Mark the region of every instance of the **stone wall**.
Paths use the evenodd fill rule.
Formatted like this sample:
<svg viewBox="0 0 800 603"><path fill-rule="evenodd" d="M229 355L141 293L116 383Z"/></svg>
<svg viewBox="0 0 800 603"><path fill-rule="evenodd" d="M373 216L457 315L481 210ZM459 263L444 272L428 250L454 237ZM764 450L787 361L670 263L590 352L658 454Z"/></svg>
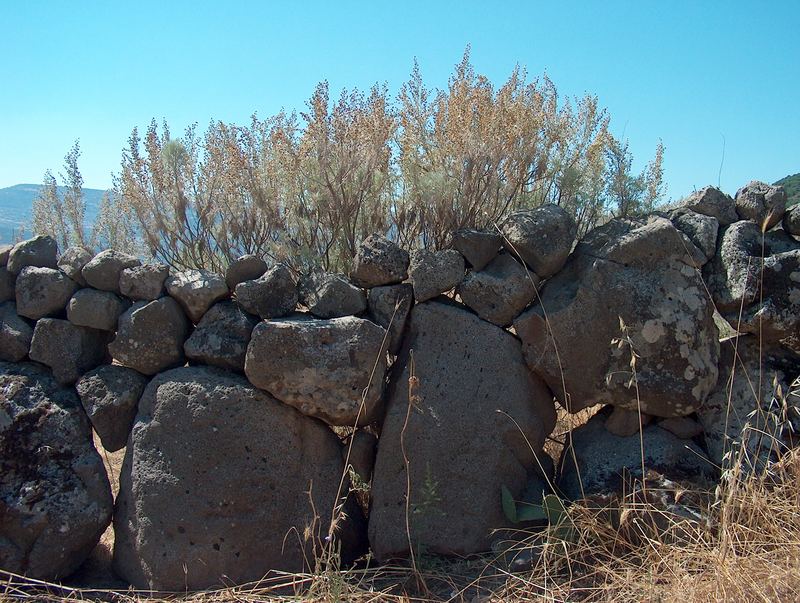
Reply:
<svg viewBox="0 0 800 603"><path fill-rule="evenodd" d="M515 212L495 232L461 231L453 236L453 250L407 252L378 234L361 243L350 276L320 272L300 275L250 254L231 263L224 276L197 270L178 272L110 249L97 254L73 247L59 255L55 241L43 235L0 251L0 568L40 578L63 578L81 564L113 517L115 571L140 589L184 590L257 580L271 570L300 571L332 541L347 563L369 550L380 561L408 555L410 546L445 555L466 555L491 549L494 530L510 525L500 497L504 490L518 503L536 504L550 491L566 499L614 493L628 476L641 477L640 428L647 467L671 479L698 484L714 480L733 452L767 463L783 432L800 423L791 395L779 421L769 411L777 387L785 394L799 373L800 209L786 210L783 190L753 181L732 198L709 186L671 208L641 219L612 220L574 244L575 225L557 205ZM604 408L571 434L572 447L563 459L551 459L543 449L556 424L556 404L573 413L600 404ZM93 428L107 451L126 450L116 502L91 437ZM718 324L737 324L742 335L720 342ZM350 489L371 482L368 502Z"/></svg>

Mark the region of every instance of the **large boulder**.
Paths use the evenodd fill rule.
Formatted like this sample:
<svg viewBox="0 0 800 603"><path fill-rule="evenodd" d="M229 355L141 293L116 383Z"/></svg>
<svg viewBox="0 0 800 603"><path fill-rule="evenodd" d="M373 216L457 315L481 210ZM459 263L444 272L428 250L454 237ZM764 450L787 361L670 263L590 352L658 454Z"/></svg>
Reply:
<svg viewBox="0 0 800 603"><path fill-rule="evenodd" d="M230 291L234 291L237 285L243 282L257 279L263 275L268 269L267 263L260 256L252 254L246 254L231 262L227 268L225 274L225 282Z"/></svg>
<svg viewBox="0 0 800 603"><path fill-rule="evenodd" d="M5 302L0 305L0 361L13 362L21 361L28 353L33 335L33 329L30 323L16 313L16 305L12 302Z"/></svg>
<svg viewBox="0 0 800 603"><path fill-rule="evenodd" d="M745 335L724 340L721 344L718 384L698 413L705 435L705 439L711 461L727 470L743 459L746 466L763 465L773 454L781 451L785 445L783 440L791 432L800 432L800 406L795 395L791 394L791 384L800 373L800 362L797 356L778 346L760 344L757 336Z"/></svg>
<svg viewBox="0 0 800 603"><path fill-rule="evenodd" d="M698 446L690 440L683 440L655 424L646 427L639 433L623 437L608 432L604 426L609 409L605 409L593 417L585 424L571 431L571 447L565 447L559 465L559 474L556 485L567 499L575 500L597 494L621 494L630 487L631 479L642 479L642 462L646 471L653 470L673 480L690 480L696 483L711 480L715 471L714 466Z"/></svg>
<svg viewBox="0 0 800 603"><path fill-rule="evenodd" d="M736 209L739 216L745 220L751 220L764 230L769 230L782 220L786 207L786 193L782 186L777 187L758 181L752 181L737 191L735 198Z"/></svg>
<svg viewBox="0 0 800 603"><path fill-rule="evenodd" d="M415 300L419 303L429 300L456 287L464 277L465 265L463 256L454 249L438 251L422 249L412 252L409 270L409 279L413 287Z"/></svg>
<svg viewBox="0 0 800 603"><path fill-rule="evenodd" d="M87 284L82 275L82 268L95 256L92 252L80 246L73 246L65 250L58 260L57 267L69 277L84 288Z"/></svg>
<svg viewBox="0 0 800 603"><path fill-rule="evenodd" d="M110 452L118 451L125 446L134 420L139 399L147 383L147 378L132 369L116 365L103 365L87 373L77 382L75 387L85 411L106 450Z"/></svg>
<svg viewBox="0 0 800 603"><path fill-rule="evenodd" d="M573 245L577 230L574 220L570 214L560 206L548 204L529 210L521 210L511 213L501 226L504 239L504 246L509 252L522 260L542 279L548 278L558 272L565 262Z"/></svg>
<svg viewBox="0 0 800 603"><path fill-rule="evenodd" d="M113 499L105 468L92 443L91 429L73 389L60 387L44 369L36 365L0 363L0 444L0 569L39 579L56 580L68 576L80 566L98 542L111 518Z"/></svg>
<svg viewBox="0 0 800 603"><path fill-rule="evenodd" d="M410 284L399 284L370 288L368 296L368 313L371 320L389 331L389 350L391 354L397 354L401 345L407 317L413 304L413 290Z"/></svg>
<svg viewBox="0 0 800 603"><path fill-rule="evenodd" d="M124 296L137 301L150 301L160 298L164 293L164 283L169 274L169 267L163 264L151 263L146 263L124 269L120 274L120 291Z"/></svg>
<svg viewBox="0 0 800 603"><path fill-rule="evenodd" d="M492 531L508 524L501 506L501 487L506 486L517 499L525 488L528 472L536 463L532 450L539 450L556 423L552 393L526 368L519 341L506 331L488 323L456 304L431 301L413 307L408 332L390 384L387 412L382 429L374 472L369 532L373 555L382 560L408 555L409 546L406 521L410 522L410 537L417 549L432 553L466 555L489 549Z"/></svg>
<svg viewBox="0 0 800 603"><path fill-rule="evenodd" d="M687 197L668 207L668 209L683 210L688 210L717 219L720 225L726 226L740 220L736 210L736 204L732 198L717 188L712 186L707 186L697 191Z"/></svg>
<svg viewBox="0 0 800 603"><path fill-rule="evenodd" d="M168 293L179 302L192 323L197 324L205 313L213 304L229 295L229 291L223 277L205 270L188 270L171 275L166 280L165 285Z"/></svg>
<svg viewBox="0 0 800 603"><path fill-rule="evenodd" d="M245 312L234 302L227 300L210 307L184 344L184 349L187 359L240 372L244 370L245 356L252 332L258 322L257 318Z"/></svg>
<svg viewBox="0 0 800 603"><path fill-rule="evenodd" d="M215 368L189 367L166 372L152 380L142 396L121 473L120 490L114 516L115 539L114 562L115 571L137 588L182 591L226 586L259 580L272 570L293 572L308 571L327 535L344 467L337 436L322 423L305 416L249 385L242 377ZM336 537L341 543L345 559L353 545L357 514L350 508L347 517L337 517Z"/></svg>
<svg viewBox="0 0 800 603"><path fill-rule="evenodd" d="M410 260L408 253L382 235L375 233L364 240L358 248L350 275L351 280L358 286L368 288L398 283L407 278L407 272Z"/></svg>
<svg viewBox="0 0 800 603"><path fill-rule="evenodd" d="M478 314L481 318L499 326L508 326L535 298L538 285L540 281L539 277L513 258L509 253L499 255L482 270L469 272L457 289L462 302Z"/></svg>
<svg viewBox="0 0 800 603"><path fill-rule="evenodd" d="M36 322L30 348L29 357L50 367L56 380L63 384L71 384L78 380L83 373L99 365L107 359L107 345L110 335L105 331L75 325L69 321L46 318Z"/></svg>
<svg viewBox="0 0 800 603"><path fill-rule="evenodd" d="M19 274L25 266L57 269L57 264L58 250L56 241L52 237L45 235L40 235L30 239L19 242L10 250L6 266L9 271L13 274Z"/></svg>
<svg viewBox="0 0 800 603"><path fill-rule="evenodd" d="M116 331L118 318L129 306L130 302L122 299L112 292L86 288L77 291L70 300L67 307L67 317L69 321L76 325L109 331Z"/></svg>
<svg viewBox="0 0 800 603"><path fill-rule="evenodd" d="M525 344L525 354L530 367L544 378L562 404L572 413L600 402L663 417L688 415L699 408L716 383L719 348L717 328L713 320L713 307L695 265L702 253L666 219L658 218L649 223L616 220L590 233L578 247L566 267L541 289L540 301L514 321L515 330Z"/></svg>
<svg viewBox="0 0 800 603"><path fill-rule="evenodd" d="M83 266L81 273L83 278L89 286L100 290L120 293L120 276L124 269L140 265L141 261L134 256L112 249L100 252L96 255Z"/></svg>
<svg viewBox="0 0 800 603"><path fill-rule="evenodd" d="M304 414L322 419L332 425L352 426L365 425L376 419L379 410L386 363L385 329L367 320L355 317L344 317L327 320L322 320L299 317L260 322L253 331L246 358L245 372L250 382L282 401L295 407Z"/></svg>
<svg viewBox="0 0 800 603"><path fill-rule="evenodd" d="M340 275L321 271L314 271L300 278L298 289L300 302L306 307L311 314L320 318L332 318L360 314L367 308L367 301L365 291L353 285L347 279Z"/></svg>
<svg viewBox="0 0 800 603"><path fill-rule="evenodd" d="M109 352L119 363L147 375L153 375L163 370L182 364L184 360L183 346L191 326L177 302L168 296L151 302L138 302L120 316L116 337L108 346Z"/></svg>
<svg viewBox="0 0 800 603"><path fill-rule="evenodd" d="M257 279L242 282L235 287L235 297L238 304L247 312L265 319L282 317L294 312L298 302L298 296L297 285L290 269L282 264L278 264L269 270Z"/></svg>
<svg viewBox="0 0 800 603"><path fill-rule="evenodd" d="M489 232L472 229L463 229L454 233L452 242L453 248L460 252L475 272L481 270L493 260L497 255L502 245L502 236L497 232Z"/></svg>
<svg viewBox="0 0 800 603"><path fill-rule="evenodd" d="M24 267L16 279L16 296L17 312L21 315L34 320L48 316L53 316L62 313L69 300L78 287L77 283L68 278L63 272L54 269L41 267Z"/></svg>

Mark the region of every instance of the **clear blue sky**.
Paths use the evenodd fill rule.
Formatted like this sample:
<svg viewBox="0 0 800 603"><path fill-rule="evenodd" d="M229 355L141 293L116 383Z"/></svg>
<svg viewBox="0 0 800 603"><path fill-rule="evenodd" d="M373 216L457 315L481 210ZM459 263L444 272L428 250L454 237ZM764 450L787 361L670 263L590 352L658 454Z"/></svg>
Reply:
<svg viewBox="0 0 800 603"><path fill-rule="evenodd" d="M60 170L63 158L76 138L83 149L80 164L87 187L108 188L131 128L146 126L152 117L167 119L175 133L194 121L202 128L213 118L243 124L255 110L264 117L282 108L301 110L319 80L329 79L333 96L343 87L367 88L375 82L385 82L394 93L408 77L416 56L428 86L442 87L469 43L475 68L499 85L518 62L533 76L547 72L563 95L596 94L611 114L614 134L625 134L640 165L651 156L660 138L666 144L665 173L669 196L676 197L718 180L724 135L726 146L721 184L730 193L750 179L775 180L800 169L800 0L757 2L730 1L474 2L179 2L170 0L125 2L1 0L0 15L0 187L26 182L41 182L44 169Z"/></svg>

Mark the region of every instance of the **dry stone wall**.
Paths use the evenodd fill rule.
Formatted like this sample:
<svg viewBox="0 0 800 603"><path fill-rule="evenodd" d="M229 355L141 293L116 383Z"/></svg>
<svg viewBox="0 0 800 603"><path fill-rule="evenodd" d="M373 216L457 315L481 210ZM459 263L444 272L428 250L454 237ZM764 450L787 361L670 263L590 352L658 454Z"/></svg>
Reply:
<svg viewBox="0 0 800 603"><path fill-rule="evenodd" d="M334 547L347 563L370 550L380 562L408 555L411 549L466 556L492 548L494 531L510 526L501 491L520 503L537 504L550 491L567 500L616 492L646 465L672 481L709 481L737 454L749 455L763 466L800 424L792 396L776 399L800 374L800 230L795 210L786 214L783 189L753 182L731 197L708 186L671 208L646 217L611 221L574 243L575 225L565 211L553 205L513 213L496 232L465 230L454 234L452 250L408 252L378 233L361 243L350 274L298 273L252 254L237 259L222 276L197 269L180 272L115 251L58 250L54 240L43 235L0 250L0 569L47 579L61 579L80 565L114 516L114 570L134 587L161 590L195 589L257 580L272 570L301 571L326 547ZM556 423L557 404L572 413L601 404L603 409L575 431L563 459L551 459L543 448ZM90 424L108 451L126 450L115 508L104 466L92 443ZM744 334L720 344L716 311ZM350 489L372 484L368 501Z"/></svg>

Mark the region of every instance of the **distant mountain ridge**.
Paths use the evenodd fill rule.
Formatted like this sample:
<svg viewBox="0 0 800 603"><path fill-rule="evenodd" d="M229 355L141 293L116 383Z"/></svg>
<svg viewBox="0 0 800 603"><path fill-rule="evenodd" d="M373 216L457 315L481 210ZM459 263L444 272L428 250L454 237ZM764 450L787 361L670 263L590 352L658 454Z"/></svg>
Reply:
<svg viewBox="0 0 800 603"><path fill-rule="evenodd" d="M800 173L797 173L778 180L775 185L783 186L787 194L787 205L794 205L800 203Z"/></svg>
<svg viewBox="0 0 800 603"><path fill-rule="evenodd" d="M14 233L19 233L21 227L25 227L25 233L29 235L32 218L32 204L43 188L43 184L19 184L13 186L0 189L0 244L7 244L12 242ZM86 207L85 220L87 225L92 225L99 211L100 202L105 191L99 189L83 188ZM58 187L59 194L63 195L66 187Z"/></svg>

